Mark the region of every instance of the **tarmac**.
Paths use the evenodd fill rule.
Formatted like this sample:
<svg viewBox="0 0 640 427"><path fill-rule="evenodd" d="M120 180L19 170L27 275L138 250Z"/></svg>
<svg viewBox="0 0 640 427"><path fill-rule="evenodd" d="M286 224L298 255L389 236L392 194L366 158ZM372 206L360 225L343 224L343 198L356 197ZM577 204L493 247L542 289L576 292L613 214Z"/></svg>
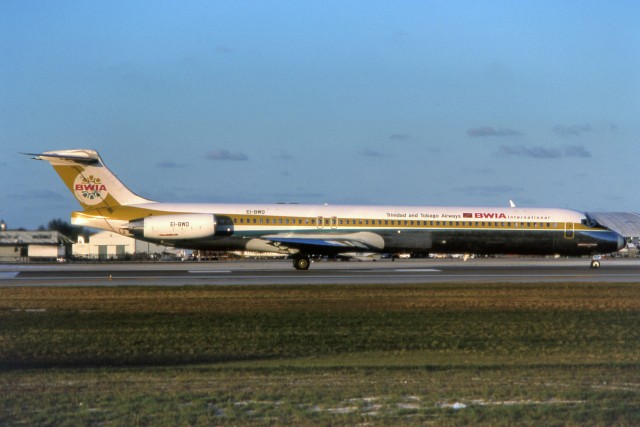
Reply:
<svg viewBox="0 0 640 427"><path fill-rule="evenodd" d="M337 285L431 283L532 283L540 282L575 283L587 282L594 283L640 282L640 259L603 259L601 269L590 269L588 258L570 259L523 258L484 258L465 261L461 260L441 259L357 261L344 262L334 261L315 261L307 271L295 271L290 260L250 260L230 261L121 263L117 262L46 264L35 263L23 264L0 264L0 287L17 286L175 286L198 285L313 285L332 284Z"/></svg>

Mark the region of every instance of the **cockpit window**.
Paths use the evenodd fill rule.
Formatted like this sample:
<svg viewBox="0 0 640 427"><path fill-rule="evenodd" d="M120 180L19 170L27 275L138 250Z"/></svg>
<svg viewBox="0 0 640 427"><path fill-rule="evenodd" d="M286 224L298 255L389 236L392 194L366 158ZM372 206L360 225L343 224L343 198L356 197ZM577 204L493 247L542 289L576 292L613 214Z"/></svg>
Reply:
<svg viewBox="0 0 640 427"><path fill-rule="evenodd" d="M585 214L585 218L581 221L583 225L585 225L589 227L594 227L599 226L599 224L594 218L587 214Z"/></svg>

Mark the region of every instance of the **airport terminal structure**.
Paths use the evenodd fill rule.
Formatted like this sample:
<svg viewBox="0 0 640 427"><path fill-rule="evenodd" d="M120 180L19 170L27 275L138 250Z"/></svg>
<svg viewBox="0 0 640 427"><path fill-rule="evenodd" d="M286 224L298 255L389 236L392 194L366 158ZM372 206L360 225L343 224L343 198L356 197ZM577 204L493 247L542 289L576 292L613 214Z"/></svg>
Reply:
<svg viewBox="0 0 640 427"><path fill-rule="evenodd" d="M4 230L0 232L0 262L56 261L66 259L69 249L72 244L71 240L56 231L10 231Z"/></svg>
<svg viewBox="0 0 640 427"><path fill-rule="evenodd" d="M107 231L103 231L92 235L87 239L80 237L77 243L72 244L72 258L76 260L97 260L101 261L112 260L139 260L168 258L183 259L185 255L184 251L170 247L151 243L120 235L116 233Z"/></svg>
<svg viewBox="0 0 640 427"><path fill-rule="evenodd" d="M5 222L0 222L0 262L8 263L17 262L64 262L70 260L82 260L103 261L112 260L116 261L170 258L178 259L185 256L184 251L178 250L174 248L145 242L106 231L94 234L87 238L79 235L78 242L74 242L68 237L57 231L47 230L28 231L24 230L8 230Z"/></svg>

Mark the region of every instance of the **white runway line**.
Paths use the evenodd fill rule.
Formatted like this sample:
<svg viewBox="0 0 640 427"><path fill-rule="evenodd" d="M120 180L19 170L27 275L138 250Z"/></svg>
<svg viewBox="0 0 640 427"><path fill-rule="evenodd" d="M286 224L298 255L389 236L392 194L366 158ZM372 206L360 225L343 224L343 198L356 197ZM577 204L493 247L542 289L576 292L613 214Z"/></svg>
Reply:
<svg viewBox="0 0 640 427"><path fill-rule="evenodd" d="M193 274L227 274L232 273L232 270L189 270L188 273Z"/></svg>

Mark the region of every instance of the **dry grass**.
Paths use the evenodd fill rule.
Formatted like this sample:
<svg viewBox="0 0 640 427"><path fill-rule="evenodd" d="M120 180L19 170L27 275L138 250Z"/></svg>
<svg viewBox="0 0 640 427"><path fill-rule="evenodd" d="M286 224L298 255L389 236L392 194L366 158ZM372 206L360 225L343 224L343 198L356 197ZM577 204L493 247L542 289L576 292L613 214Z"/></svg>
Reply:
<svg viewBox="0 0 640 427"><path fill-rule="evenodd" d="M441 284L433 285L343 286L32 288L0 288L0 424L246 424L385 424L433 422L448 424L640 424L640 286L636 284Z"/></svg>
<svg viewBox="0 0 640 427"><path fill-rule="evenodd" d="M39 288L21 287L0 289L0 310L30 309L67 310L86 310L127 312L154 311L161 313L204 312L272 311L294 309L321 310L325 308L345 310L407 310L426 309L459 311L464 310L536 310L540 309L559 310L640 310L640 286L636 284L559 284L540 284L499 284L495 285L469 284L316 286L177 287L75 287L63 288L49 287Z"/></svg>

